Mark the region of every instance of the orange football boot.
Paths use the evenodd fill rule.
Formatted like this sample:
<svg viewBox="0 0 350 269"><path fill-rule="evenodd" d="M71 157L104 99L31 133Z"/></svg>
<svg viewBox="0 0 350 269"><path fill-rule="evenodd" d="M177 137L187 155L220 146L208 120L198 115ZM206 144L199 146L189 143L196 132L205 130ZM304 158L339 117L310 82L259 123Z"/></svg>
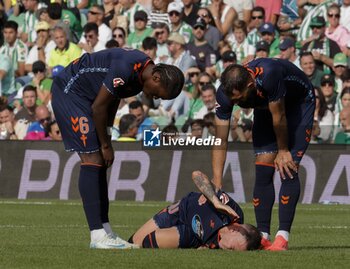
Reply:
<svg viewBox="0 0 350 269"><path fill-rule="evenodd" d="M283 238L283 236L279 235L275 238L275 239L271 246L266 249L266 250L273 251L284 251L288 250L288 241Z"/></svg>

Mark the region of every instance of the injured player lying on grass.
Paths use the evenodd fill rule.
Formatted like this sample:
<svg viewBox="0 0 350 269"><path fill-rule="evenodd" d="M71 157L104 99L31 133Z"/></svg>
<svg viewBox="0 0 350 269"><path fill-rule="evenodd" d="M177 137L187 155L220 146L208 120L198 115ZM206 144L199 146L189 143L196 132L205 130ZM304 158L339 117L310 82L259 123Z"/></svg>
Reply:
<svg viewBox="0 0 350 269"><path fill-rule="evenodd" d="M191 192L179 201L165 208L156 214L153 218L149 220L130 237L129 241L144 248L203 248L237 250L241 251L246 250L255 250L260 248L261 236L257 228L249 224L244 224L244 217L243 212L239 205L230 197L226 193L221 191L215 192L213 187L207 176L199 171L192 172L192 178L195 184L202 193L197 193Z"/></svg>

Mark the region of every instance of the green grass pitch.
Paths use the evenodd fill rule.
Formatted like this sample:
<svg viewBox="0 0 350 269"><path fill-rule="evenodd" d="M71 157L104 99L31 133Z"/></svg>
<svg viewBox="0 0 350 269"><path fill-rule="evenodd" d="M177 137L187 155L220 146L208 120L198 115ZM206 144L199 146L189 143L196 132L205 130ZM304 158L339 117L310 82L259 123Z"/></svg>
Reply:
<svg viewBox="0 0 350 269"><path fill-rule="evenodd" d="M244 252L237 252L218 250L152 250L148 249L132 250L89 250L89 235L80 201L32 200L0 200L0 268L91 268L95 269L106 268L185 268L289 268L350 268L350 205L298 205L297 212L290 240L290 250L286 252L271 253L266 251ZM113 229L126 239L142 224L168 203L148 202L141 203L116 201L111 203L110 210L110 218ZM242 205L248 223L255 223L252 204ZM275 233L277 228L277 206L273 212L273 225L272 232Z"/></svg>

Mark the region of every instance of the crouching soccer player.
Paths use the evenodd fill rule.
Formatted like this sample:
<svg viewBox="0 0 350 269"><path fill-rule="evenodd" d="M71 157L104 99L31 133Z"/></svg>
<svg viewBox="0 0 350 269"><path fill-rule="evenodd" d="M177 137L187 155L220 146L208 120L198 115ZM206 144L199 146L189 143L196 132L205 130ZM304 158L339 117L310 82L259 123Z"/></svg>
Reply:
<svg viewBox="0 0 350 269"><path fill-rule="evenodd" d="M206 175L196 170L192 175L192 179L202 193L190 193L178 202L173 204L162 210L151 219L144 224L128 241L144 248L201 248L239 250L257 250L260 246L261 236L257 228L249 224L243 224L244 218L243 212L239 205L230 197L226 193L221 191L215 193L213 188ZM202 194L208 199L203 201L200 198Z"/></svg>
<svg viewBox="0 0 350 269"><path fill-rule="evenodd" d="M81 160L81 164L79 180L79 189L85 213L91 234L90 248L102 248L127 249L135 246L123 240L112 232L108 217L109 205L106 171L112 164L114 160L114 153L111 143L110 132L119 103L120 99L136 95L141 91L150 98L172 99L178 96L184 84L184 76L180 69L174 66L161 64L155 65L149 57L140 51L115 48L91 54L85 54L80 58L74 61L69 65L55 78L52 88L52 105L57 122L61 131L66 151L74 151L78 153Z"/></svg>

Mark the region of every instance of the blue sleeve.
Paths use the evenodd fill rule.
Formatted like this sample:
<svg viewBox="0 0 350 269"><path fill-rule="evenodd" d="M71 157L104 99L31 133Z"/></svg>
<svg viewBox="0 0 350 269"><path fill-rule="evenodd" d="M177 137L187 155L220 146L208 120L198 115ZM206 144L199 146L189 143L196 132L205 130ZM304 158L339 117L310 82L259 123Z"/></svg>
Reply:
<svg viewBox="0 0 350 269"><path fill-rule="evenodd" d="M220 85L217 91L216 96L216 103L217 101L216 108L216 115L219 119L224 120L230 120L233 108L233 104L225 94L224 95L223 87L224 86Z"/></svg>

